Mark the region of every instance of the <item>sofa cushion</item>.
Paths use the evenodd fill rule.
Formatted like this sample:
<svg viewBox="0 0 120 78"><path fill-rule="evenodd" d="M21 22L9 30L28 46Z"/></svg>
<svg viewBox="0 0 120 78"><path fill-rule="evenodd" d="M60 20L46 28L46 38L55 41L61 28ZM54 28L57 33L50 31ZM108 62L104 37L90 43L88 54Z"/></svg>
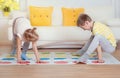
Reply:
<svg viewBox="0 0 120 78"><path fill-rule="evenodd" d="M82 13L84 12L84 8L67 8L63 7L62 9L63 17L63 25L66 26L76 26L78 16Z"/></svg>
<svg viewBox="0 0 120 78"><path fill-rule="evenodd" d="M32 26L50 26L51 25L52 15L53 7L42 7L30 6L30 21Z"/></svg>

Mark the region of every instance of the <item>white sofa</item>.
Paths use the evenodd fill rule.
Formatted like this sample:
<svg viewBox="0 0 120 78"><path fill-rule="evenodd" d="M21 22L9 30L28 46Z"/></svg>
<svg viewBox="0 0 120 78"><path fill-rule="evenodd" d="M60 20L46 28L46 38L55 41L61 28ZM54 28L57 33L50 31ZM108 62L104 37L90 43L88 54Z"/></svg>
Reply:
<svg viewBox="0 0 120 78"><path fill-rule="evenodd" d="M38 27L37 25L37 31L40 37L40 40L38 42L38 46L40 46L42 48L79 48L80 46L80 44L82 44L89 39L89 38L91 34L91 32L82 30L81 28L77 27L68 27L62 26L62 13L60 11L61 8L59 7L55 7L54 10L52 17L52 26L50 27ZM85 13L86 13L91 16L93 20L98 21L99 21L108 25L113 30L113 34L114 33L117 40L120 39L120 34L119 36L120 30L120 21L119 19L115 19L114 17L114 13L113 9L110 8L112 7L107 6L105 7L99 7L89 8L85 8ZM18 16L23 16L27 17L26 14L26 12L14 12L13 11L12 16L13 19ZM9 25L8 32L8 36L9 40L12 40L12 29L11 25L12 23L12 18L9 23L10 27Z"/></svg>
<svg viewBox="0 0 120 78"><path fill-rule="evenodd" d="M79 48L82 46L79 44L82 44L90 37L91 33L89 31L85 31L80 28L76 27L63 27L59 26L57 27L36 27L37 29L37 34L38 32L40 39L39 37L38 46L40 46L42 48ZM8 29L8 36L9 40L12 40L12 29L11 25Z"/></svg>

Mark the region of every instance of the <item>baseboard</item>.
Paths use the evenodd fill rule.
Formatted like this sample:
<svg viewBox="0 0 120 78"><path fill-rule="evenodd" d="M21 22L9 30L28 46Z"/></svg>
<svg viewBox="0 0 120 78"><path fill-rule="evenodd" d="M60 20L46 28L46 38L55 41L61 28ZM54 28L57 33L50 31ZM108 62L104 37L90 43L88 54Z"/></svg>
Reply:
<svg viewBox="0 0 120 78"><path fill-rule="evenodd" d="M46 46L39 45L38 48L80 48L84 45L80 44L82 45L78 44L80 45L76 44L54 44L50 45L44 45Z"/></svg>
<svg viewBox="0 0 120 78"><path fill-rule="evenodd" d="M71 40L66 41L56 40L58 41L52 40L54 41L49 40L47 41L38 41L38 45L37 43L39 49L40 48L81 48L85 42L86 41L69 41Z"/></svg>
<svg viewBox="0 0 120 78"><path fill-rule="evenodd" d="M47 49L52 48L50 49L54 48L58 49L56 48L60 49L60 48L64 49L69 48L67 49L74 48L78 49L84 46L82 45L84 44L77 42L72 42L68 41L70 42L67 41L63 42L65 41L62 41L58 42L53 42L46 44L48 43L44 44L38 44L38 48L49 48ZM0 46L11 46L12 44L12 42L10 41L0 41ZM32 46L31 44L29 48L32 48ZM38 43L40 43L39 41Z"/></svg>

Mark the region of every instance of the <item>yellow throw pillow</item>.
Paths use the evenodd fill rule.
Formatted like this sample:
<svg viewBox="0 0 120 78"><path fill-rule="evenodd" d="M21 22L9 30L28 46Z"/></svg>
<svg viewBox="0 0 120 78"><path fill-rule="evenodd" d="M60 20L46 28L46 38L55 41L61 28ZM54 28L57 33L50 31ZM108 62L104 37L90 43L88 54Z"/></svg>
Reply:
<svg viewBox="0 0 120 78"><path fill-rule="evenodd" d="M52 15L53 7L42 7L30 6L30 21L32 26L51 26L51 25L52 21L51 23L52 17Z"/></svg>
<svg viewBox="0 0 120 78"><path fill-rule="evenodd" d="M81 13L84 13L84 8L67 8L63 7L62 9L63 17L63 25L66 26L76 26L77 24L76 25L78 17Z"/></svg>

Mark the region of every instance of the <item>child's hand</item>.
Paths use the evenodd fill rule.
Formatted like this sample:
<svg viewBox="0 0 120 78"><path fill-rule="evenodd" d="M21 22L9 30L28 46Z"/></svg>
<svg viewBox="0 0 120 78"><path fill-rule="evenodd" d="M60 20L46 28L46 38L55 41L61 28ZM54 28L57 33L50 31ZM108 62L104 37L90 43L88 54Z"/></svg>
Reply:
<svg viewBox="0 0 120 78"><path fill-rule="evenodd" d="M18 60L17 63L24 64L31 63L28 61Z"/></svg>
<svg viewBox="0 0 120 78"><path fill-rule="evenodd" d="M92 63L104 63L106 61L102 60L94 60L96 61L92 61Z"/></svg>
<svg viewBox="0 0 120 78"><path fill-rule="evenodd" d="M35 62L37 63L41 63L41 61L39 60L37 61Z"/></svg>
<svg viewBox="0 0 120 78"><path fill-rule="evenodd" d="M36 63L46 63L48 62L42 61L38 60L40 61L36 61Z"/></svg>
<svg viewBox="0 0 120 78"><path fill-rule="evenodd" d="M98 63L104 63L106 61L102 60L98 60Z"/></svg>
<svg viewBox="0 0 120 78"><path fill-rule="evenodd" d="M22 62L22 61L23 60L19 59L18 58L17 63Z"/></svg>

